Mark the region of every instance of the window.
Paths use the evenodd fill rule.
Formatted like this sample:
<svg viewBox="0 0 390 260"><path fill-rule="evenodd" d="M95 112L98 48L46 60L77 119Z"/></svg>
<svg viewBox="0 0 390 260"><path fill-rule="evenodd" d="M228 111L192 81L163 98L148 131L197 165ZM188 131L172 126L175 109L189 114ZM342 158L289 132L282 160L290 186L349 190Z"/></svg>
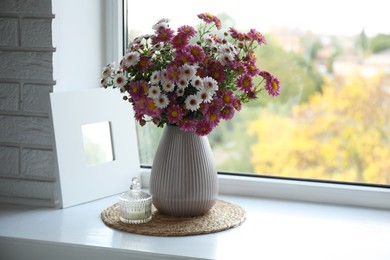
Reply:
<svg viewBox="0 0 390 260"><path fill-rule="evenodd" d="M130 41L139 35L154 32L151 28L160 18L169 18L171 29L185 24L195 26L199 21L196 14L206 12L217 15L225 28L233 26L242 31L255 28L265 34L268 44L257 49L257 57L260 69L272 71L282 82L281 97L273 98L262 95L254 102L247 104L234 118L219 125L208 137L213 148L218 171L257 176L272 176L296 179L340 182L387 187L390 183L390 109L390 35L386 24L381 17L386 17L384 2L379 0L357 2L353 4L336 1L325 1L321 4L317 2L302 0L292 2L280 0L261 3L240 0L240 4L213 0L183 1L152 1L146 13L137 11L131 2L127 3L128 21L127 33ZM149 122L138 131L141 163L150 166L162 131Z"/></svg>

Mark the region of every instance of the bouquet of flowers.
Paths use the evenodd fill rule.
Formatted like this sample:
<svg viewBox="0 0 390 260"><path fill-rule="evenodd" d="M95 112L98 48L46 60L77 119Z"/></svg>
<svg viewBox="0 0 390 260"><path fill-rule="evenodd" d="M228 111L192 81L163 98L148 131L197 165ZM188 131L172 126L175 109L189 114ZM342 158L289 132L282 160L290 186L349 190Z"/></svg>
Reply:
<svg viewBox="0 0 390 260"><path fill-rule="evenodd" d="M111 86L126 94L123 98L131 103L135 112L135 119L143 126L149 120L161 128L166 124L178 126L182 131L194 131L197 135L202 136L209 134L219 123L222 119L229 120L234 116L235 111L241 111L242 104L257 98L258 94L265 89L269 95L275 96L279 95L280 87L280 81L269 72L260 70L256 65L255 48L266 43L265 37L254 28L245 33L238 32L235 28L231 28L221 36L211 33L211 28L221 29L221 22L219 18L208 13L202 13L197 16L202 20L197 30L191 26L185 25L178 28L176 32L170 28L168 19L161 19L153 26L154 34L150 35L143 35L136 38L129 44L128 49L121 61L119 68L115 69L113 64L109 64L103 69L101 83L103 87ZM259 84L254 83L254 77L262 77Z"/></svg>

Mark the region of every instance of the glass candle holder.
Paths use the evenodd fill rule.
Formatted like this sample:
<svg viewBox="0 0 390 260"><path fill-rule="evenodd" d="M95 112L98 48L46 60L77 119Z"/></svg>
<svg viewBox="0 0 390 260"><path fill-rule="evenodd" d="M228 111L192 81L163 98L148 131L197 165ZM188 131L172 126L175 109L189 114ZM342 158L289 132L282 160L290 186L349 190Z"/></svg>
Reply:
<svg viewBox="0 0 390 260"><path fill-rule="evenodd" d="M145 192L140 189L140 184L137 177L132 178L132 183L130 187L130 191L121 194L119 198L120 212L120 221L124 223L137 224L144 223L150 221L152 217L152 196Z"/></svg>

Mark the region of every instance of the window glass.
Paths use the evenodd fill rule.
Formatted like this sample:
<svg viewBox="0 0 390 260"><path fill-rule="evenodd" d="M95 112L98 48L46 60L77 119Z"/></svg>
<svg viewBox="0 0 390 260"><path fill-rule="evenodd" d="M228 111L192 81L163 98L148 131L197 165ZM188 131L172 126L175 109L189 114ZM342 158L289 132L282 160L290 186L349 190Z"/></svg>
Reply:
<svg viewBox="0 0 390 260"><path fill-rule="evenodd" d="M390 28L386 19L390 5L387 1L377 0L366 1L360 0L352 2L330 0L321 2L308 0L284 1L280 0L266 1L231 1L211 0L165 1L151 0L141 13L139 2L127 1L128 40L132 40L139 35L153 33L152 26L161 18L170 18L170 27L175 30L182 25L198 26L197 14L207 12L220 17L223 32L232 27L244 32L254 28L265 35L268 44L256 49L258 65L262 70L272 71L281 81L281 95L275 98L262 93L256 101L244 105L242 110L231 120L222 122L208 137L213 149L218 171L249 174L385 185L390 185ZM141 164L151 166L162 130L150 122L138 129Z"/></svg>

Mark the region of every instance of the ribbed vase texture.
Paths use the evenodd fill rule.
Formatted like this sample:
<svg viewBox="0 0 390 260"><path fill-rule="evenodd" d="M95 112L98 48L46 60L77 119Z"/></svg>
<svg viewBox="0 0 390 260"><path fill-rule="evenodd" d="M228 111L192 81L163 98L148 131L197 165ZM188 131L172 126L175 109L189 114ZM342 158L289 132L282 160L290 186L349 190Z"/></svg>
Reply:
<svg viewBox="0 0 390 260"><path fill-rule="evenodd" d="M210 145L206 136L201 137L191 132L185 132L174 126L165 126L158 148L156 152L152 167L150 183L150 192L153 197L153 204L161 213L173 216L198 216L207 213L212 207L217 199L218 190L217 179L217 174Z"/></svg>

